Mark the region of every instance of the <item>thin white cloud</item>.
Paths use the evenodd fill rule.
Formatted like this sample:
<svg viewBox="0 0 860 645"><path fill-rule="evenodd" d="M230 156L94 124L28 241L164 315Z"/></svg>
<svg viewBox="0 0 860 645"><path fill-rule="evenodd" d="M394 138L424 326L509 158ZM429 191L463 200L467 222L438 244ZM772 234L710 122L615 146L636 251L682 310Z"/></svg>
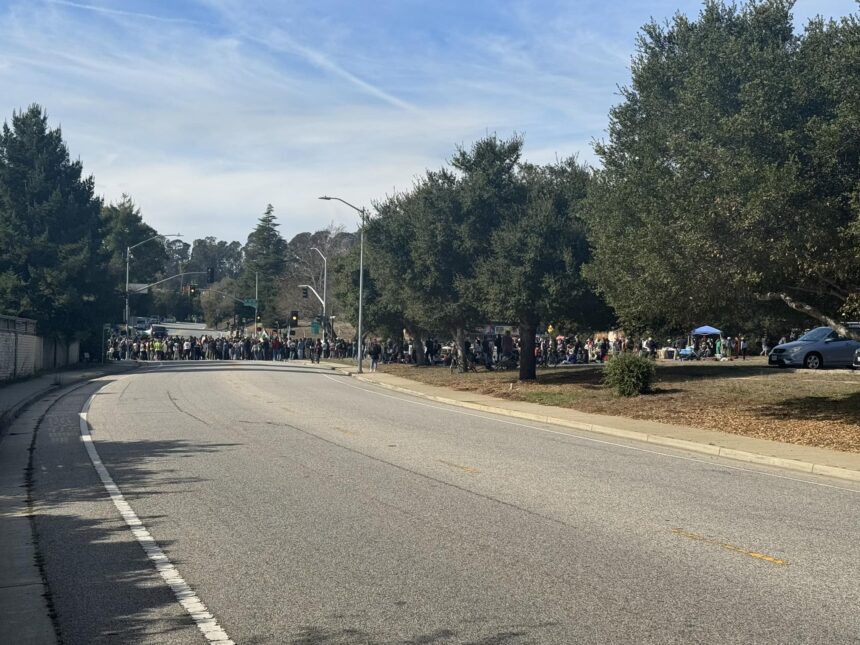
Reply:
<svg viewBox="0 0 860 645"><path fill-rule="evenodd" d="M176 229L193 238L208 235L244 241L267 203L274 204L285 236L326 226L331 221L356 229L352 211L315 198L327 192L366 207L385 195L408 188L426 168L438 168L452 156L456 143L467 145L490 131L505 137L517 132L525 135L525 159L540 163L578 153L582 161L595 162L590 141L601 136L609 106L618 100L614 89L630 77L625 58L632 52L635 31L645 20L638 5L603 4L603 8L562 0L522 3L528 19L504 3L486 3L486 11L505 24L403 24L409 35L387 34L385 10L371 17L357 16L354 4L263 3L202 0L192 9L206 24L68 1L7 0L0 12L5 31L0 41L0 120L36 101L47 109L51 125L61 125L71 153L95 179L98 192L113 201L127 191L141 207L146 220L160 230ZM700 0L653 0L657 16L670 16L676 3L698 12ZM410 11L405 3L379 3L389 11ZM604 30L599 18L625 23ZM461 10L440 0L452 17ZM355 12L344 17L338 7Z"/></svg>
<svg viewBox="0 0 860 645"><path fill-rule="evenodd" d="M264 40L245 35L244 37L277 51L297 53L306 60L320 69L333 74L345 80L369 94L397 108L414 112L419 112L417 107L385 91L365 80L349 72L321 53L296 42L279 30L271 32L269 39Z"/></svg>
<svg viewBox="0 0 860 645"><path fill-rule="evenodd" d="M366 93L396 108L414 112L418 111L416 107L347 70L321 51L300 43L283 29L272 26L270 20L255 18L253 13L248 11L245 5L236 6L233 2L211 0L206 3L221 13L225 23L230 25L237 37L257 44L276 52L298 55L307 62L324 71L342 79ZM259 34L266 34L262 38Z"/></svg>
<svg viewBox="0 0 860 645"><path fill-rule="evenodd" d="M77 9L95 12L106 15L139 18L168 23L193 24L202 24L197 21L179 17L172 17L155 15L151 14L114 9L95 5L91 5L73 2L69 0L43 0L49 4L65 6Z"/></svg>

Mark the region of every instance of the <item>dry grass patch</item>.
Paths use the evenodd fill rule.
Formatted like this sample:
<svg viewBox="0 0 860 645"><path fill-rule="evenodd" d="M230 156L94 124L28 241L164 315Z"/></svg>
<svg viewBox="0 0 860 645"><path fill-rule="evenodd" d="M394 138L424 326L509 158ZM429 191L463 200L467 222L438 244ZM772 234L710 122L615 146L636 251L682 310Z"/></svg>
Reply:
<svg viewBox="0 0 860 645"><path fill-rule="evenodd" d="M539 370L537 383L519 383L515 372L485 372L453 375L448 369L394 365L381 366L379 370L425 383L465 391L472 391L497 397L576 409L585 412L685 425L786 442L860 453L860 375L847 370L782 370L768 367L762 359L729 362L658 363L655 393L633 398L619 398L601 384L601 366L579 366Z"/></svg>

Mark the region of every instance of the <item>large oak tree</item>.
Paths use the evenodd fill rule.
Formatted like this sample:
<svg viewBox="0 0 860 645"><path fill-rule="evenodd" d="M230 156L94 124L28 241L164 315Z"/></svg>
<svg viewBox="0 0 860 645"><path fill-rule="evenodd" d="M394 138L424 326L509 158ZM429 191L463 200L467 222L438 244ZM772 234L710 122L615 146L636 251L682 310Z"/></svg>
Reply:
<svg viewBox="0 0 860 645"><path fill-rule="evenodd" d="M695 20L679 14L668 24L651 23L642 28L630 86L623 89L623 102L611 110L609 140L595 147L605 166L593 186L588 207L589 234L595 250L589 273L623 322L633 326L653 324L686 326L702 322L744 320L767 300L776 301L848 333L840 322L860 314L860 199L860 26L855 15L838 22L811 21L802 34L795 34L789 0L763 0L741 6L710 0Z"/></svg>

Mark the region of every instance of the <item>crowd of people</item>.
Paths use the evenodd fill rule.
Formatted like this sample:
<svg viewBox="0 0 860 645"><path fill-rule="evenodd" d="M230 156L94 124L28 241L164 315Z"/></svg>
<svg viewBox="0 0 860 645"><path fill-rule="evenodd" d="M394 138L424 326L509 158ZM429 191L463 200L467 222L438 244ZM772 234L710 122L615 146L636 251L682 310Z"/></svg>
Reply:
<svg viewBox="0 0 860 645"><path fill-rule="evenodd" d="M153 338L143 335L128 337L115 334L108 339L106 353L108 360L267 360L272 361L336 359L354 359L357 349L355 342L344 339L287 338L274 333L258 337L240 336L167 336L163 338ZM673 348L672 357L678 359L685 357L705 358L709 357L745 359L753 353L766 356L772 347L796 339L796 333L792 332L775 341L763 336L750 343L744 335L732 337L709 336L669 339L664 343L650 337L639 339L616 337L611 340L608 335L556 337L542 336L536 338L535 353L537 365L578 364L604 362L617 353L632 352L645 356L656 357L663 348ZM422 342L370 339L365 342L364 354L370 361L372 370L380 363L399 363L449 366L456 358L453 341L444 345L431 336ZM520 338L508 331L504 334L484 335L466 338L466 352L470 362L486 366L514 367L518 364L521 348Z"/></svg>
<svg viewBox="0 0 860 645"><path fill-rule="evenodd" d="M745 335L727 336L702 336L670 338L664 342L651 337L636 339L605 334L588 336L540 336L536 338L535 349L536 362L540 366L552 366L560 364L581 364L605 362L614 355L627 352L654 358L660 355L679 360L687 356L698 358L745 359L752 355L767 356L773 346L796 339L797 333L791 332L776 341L765 335L751 340ZM428 338L422 344L406 339L403 343L392 339L382 342L377 339L367 343L366 356L373 352L378 357L377 362L434 365L450 365L455 358L454 341L443 345L433 338ZM520 338L507 332L503 334L474 336L466 339L466 352L470 362L488 367L495 366L514 367L518 364L521 347Z"/></svg>
<svg viewBox="0 0 860 645"><path fill-rule="evenodd" d="M310 360L317 362L321 359L336 358L352 358L355 352L354 343L340 339L336 340L304 338L282 338L279 334L263 335L259 337L239 336L216 337L207 335L195 336L167 336L163 338L153 338L141 335L129 337L114 334L107 340L106 353L108 360L137 360L146 361L185 360L267 360L271 361Z"/></svg>

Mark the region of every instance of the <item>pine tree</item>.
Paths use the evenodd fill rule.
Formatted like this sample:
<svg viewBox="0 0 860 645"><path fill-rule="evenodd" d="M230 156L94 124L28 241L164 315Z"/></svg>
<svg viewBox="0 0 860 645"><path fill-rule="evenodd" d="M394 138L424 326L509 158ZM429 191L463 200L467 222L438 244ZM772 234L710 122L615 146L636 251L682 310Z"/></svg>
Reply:
<svg viewBox="0 0 860 645"><path fill-rule="evenodd" d="M257 226L249 235L245 247L245 271L241 282L246 292L253 295L255 286L255 275L259 280L259 310L265 318L264 322L270 322L274 317L273 305L277 291L277 287L286 267L286 256L287 244L277 229L278 225L273 206L269 203Z"/></svg>
<svg viewBox="0 0 860 645"><path fill-rule="evenodd" d="M81 161L71 161L60 130L48 128L47 116L39 105L32 105L25 112L13 113L11 124L4 123L0 137L0 309L3 313L37 319L40 333L68 337L92 328L104 320L112 306L120 311L116 293L111 287L106 254L103 247L100 216L101 202L94 194L94 181L92 177L83 178Z"/></svg>

